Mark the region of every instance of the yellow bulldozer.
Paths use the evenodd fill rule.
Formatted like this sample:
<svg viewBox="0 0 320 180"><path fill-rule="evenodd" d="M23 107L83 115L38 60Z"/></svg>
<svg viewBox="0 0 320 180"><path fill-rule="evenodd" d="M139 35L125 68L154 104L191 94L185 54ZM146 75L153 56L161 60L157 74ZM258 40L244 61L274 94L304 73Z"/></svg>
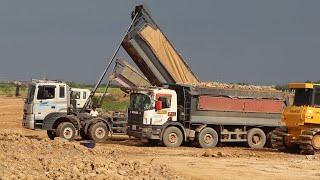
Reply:
<svg viewBox="0 0 320 180"><path fill-rule="evenodd" d="M279 127L274 130L271 135L271 141L273 148L277 149L284 152L300 152L303 154L315 154L315 152L320 151L320 84L306 83L292 83L288 86L294 93L293 103L286 107L282 115L282 121L285 126Z"/></svg>

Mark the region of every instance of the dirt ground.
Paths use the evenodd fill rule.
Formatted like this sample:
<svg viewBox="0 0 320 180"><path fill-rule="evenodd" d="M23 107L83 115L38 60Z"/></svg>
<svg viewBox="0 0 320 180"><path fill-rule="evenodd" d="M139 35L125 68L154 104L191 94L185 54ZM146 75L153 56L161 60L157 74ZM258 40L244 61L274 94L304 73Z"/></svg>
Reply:
<svg viewBox="0 0 320 180"><path fill-rule="evenodd" d="M23 112L23 100L16 98L8 98L0 97L0 179L75 179L191 179L271 179L320 179L320 154L309 156L294 154L281 153L271 149L254 150L243 147L220 147L209 149L203 149L191 147L168 148L155 146L147 146L134 139L130 140L125 136L114 136L111 140L104 144L99 144L93 149L88 149L80 145L78 141L70 142L57 138L53 141L49 140L44 131L35 131L23 129L21 125L21 121Z"/></svg>

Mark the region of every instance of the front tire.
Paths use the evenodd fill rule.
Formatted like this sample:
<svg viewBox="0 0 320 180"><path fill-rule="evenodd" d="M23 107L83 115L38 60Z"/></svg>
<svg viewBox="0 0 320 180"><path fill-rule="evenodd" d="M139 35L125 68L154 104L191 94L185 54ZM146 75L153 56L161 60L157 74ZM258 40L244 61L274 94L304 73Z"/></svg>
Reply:
<svg viewBox="0 0 320 180"><path fill-rule="evenodd" d="M247 134L247 143L249 147L256 149L260 149L264 147L266 143L266 136L264 132L264 131L259 128L253 128L249 130Z"/></svg>
<svg viewBox="0 0 320 180"><path fill-rule="evenodd" d="M76 135L76 131L75 127L72 123L68 122L63 122L58 125L57 132L56 131L57 136L65 139L70 141L74 140Z"/></svg>
<svg viewBox="0 0 320 180"><path fill-rule="evenodd" d="M200 132L197 137L197 141L198 141L200 147L203 148L211 148L217 146L218 142L219 142L219 138L218 134L215 129L208 127L207 127L200 131Z"/></svg>
<svg viewBox="0 0 320 180"><path fill-rule="evenodd" d="M167 147L178 147L182 144L183 140L183 135L180 129L176 127L172 126L167 128L166 128L163 134L163 136L162 140L163 144Z"/></svg>
<svg viewBox="0 0 320 180"><path fill-rule="evenodd" d="M88 134L90 139L95 141L96 142L103 142L107 140L108 139L108 135L109 133L108 128L106 124L102 122L99 122L94 124L89 127Z"/></svg>

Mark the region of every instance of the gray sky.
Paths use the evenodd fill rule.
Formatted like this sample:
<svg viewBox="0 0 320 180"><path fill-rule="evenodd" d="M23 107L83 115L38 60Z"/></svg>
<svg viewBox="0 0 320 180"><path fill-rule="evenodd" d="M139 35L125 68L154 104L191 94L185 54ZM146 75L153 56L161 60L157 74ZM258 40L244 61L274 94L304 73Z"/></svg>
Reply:
<svg viewBox="0 0 320 180"><path fill-rule="evenodd" d="M41 78L46 74L49 79L60 79L91 83L95 82L101 73L105 64L105 57L111 56L130 21L130 14L136 4L143 2L148 5L154 18L200 79L205 81L214 80L226 82L241 82L265 84L271 84L320 79L320 10L320 1L316 0L221 0L204 0L200 1L188 0L179 1L165 0L158 1L102 0L91 1L85 0L0 0L0 81L11 79L26 80L33 78ZM129 58L124 52L119 55Z"/></svg>

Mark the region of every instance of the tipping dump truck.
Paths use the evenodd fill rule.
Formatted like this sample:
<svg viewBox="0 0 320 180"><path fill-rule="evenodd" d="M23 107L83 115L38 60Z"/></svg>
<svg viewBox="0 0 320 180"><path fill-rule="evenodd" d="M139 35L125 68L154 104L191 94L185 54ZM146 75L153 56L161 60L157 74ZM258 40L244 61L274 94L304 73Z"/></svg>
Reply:
<svg viewBox="0 0 320 180"><path fill-rule="evenodd" d="M56 137L61 137L72 141L76 136L80 135L86 139L91 139L100 142L105 141L108 137L109 134L125 134L126 132L127 117L125 116L115 114L111 115L106 115L102 114L97 117L92 117L86 112L89 111L92 104L93 93L89 90L85 89L70 88L65 82L60 81L38 80L34 80L29 84L28 93L24 106L23 126L28 129L42 129L47 130L47 134L50 139L54 139ZM126 87L149 86L150 85L145 78L126 62L117 60L115 64L112 75L112 79L116 81L123 86ZM99 101L103 101L104 94ZM84 111L79 111L83 109L84 107Z"/></svg>
<svg viewBox="0 0 320 180"><path fill-rule="evenodd" d="M274 130L272 134L272 146L280 151L295 152L301 151L301 153L306 154L313 154L318 151L320 151L320 84L304 83L291 83L288 87L294 91L294 97L293 104L285 108L283 113L282 120L285 125Z"/></svg>
<svg viewBox="0 0 320 180"><path fill-rule="evenodd" d="M199 81L182 57L173 46L152 18L149 11L142 6L137 6L132 14L133 21L133 25L129 30L122 43L123 48L125 49L152 85L157 86L153 88L141 88L131 89L130 104L128 111L128 127L127 132L129 136L133 136L149 142L162 142L165 146L172 147L180 146L184 142L191 141L195 141L202 147L214 147L220 142L247 142L250 147L255 148L262 148L269 139L270 132L280 125L280 116L285 104L285 100L282 92L276 91L262 91L231 89L208 88L195 86Z"/></svg>

